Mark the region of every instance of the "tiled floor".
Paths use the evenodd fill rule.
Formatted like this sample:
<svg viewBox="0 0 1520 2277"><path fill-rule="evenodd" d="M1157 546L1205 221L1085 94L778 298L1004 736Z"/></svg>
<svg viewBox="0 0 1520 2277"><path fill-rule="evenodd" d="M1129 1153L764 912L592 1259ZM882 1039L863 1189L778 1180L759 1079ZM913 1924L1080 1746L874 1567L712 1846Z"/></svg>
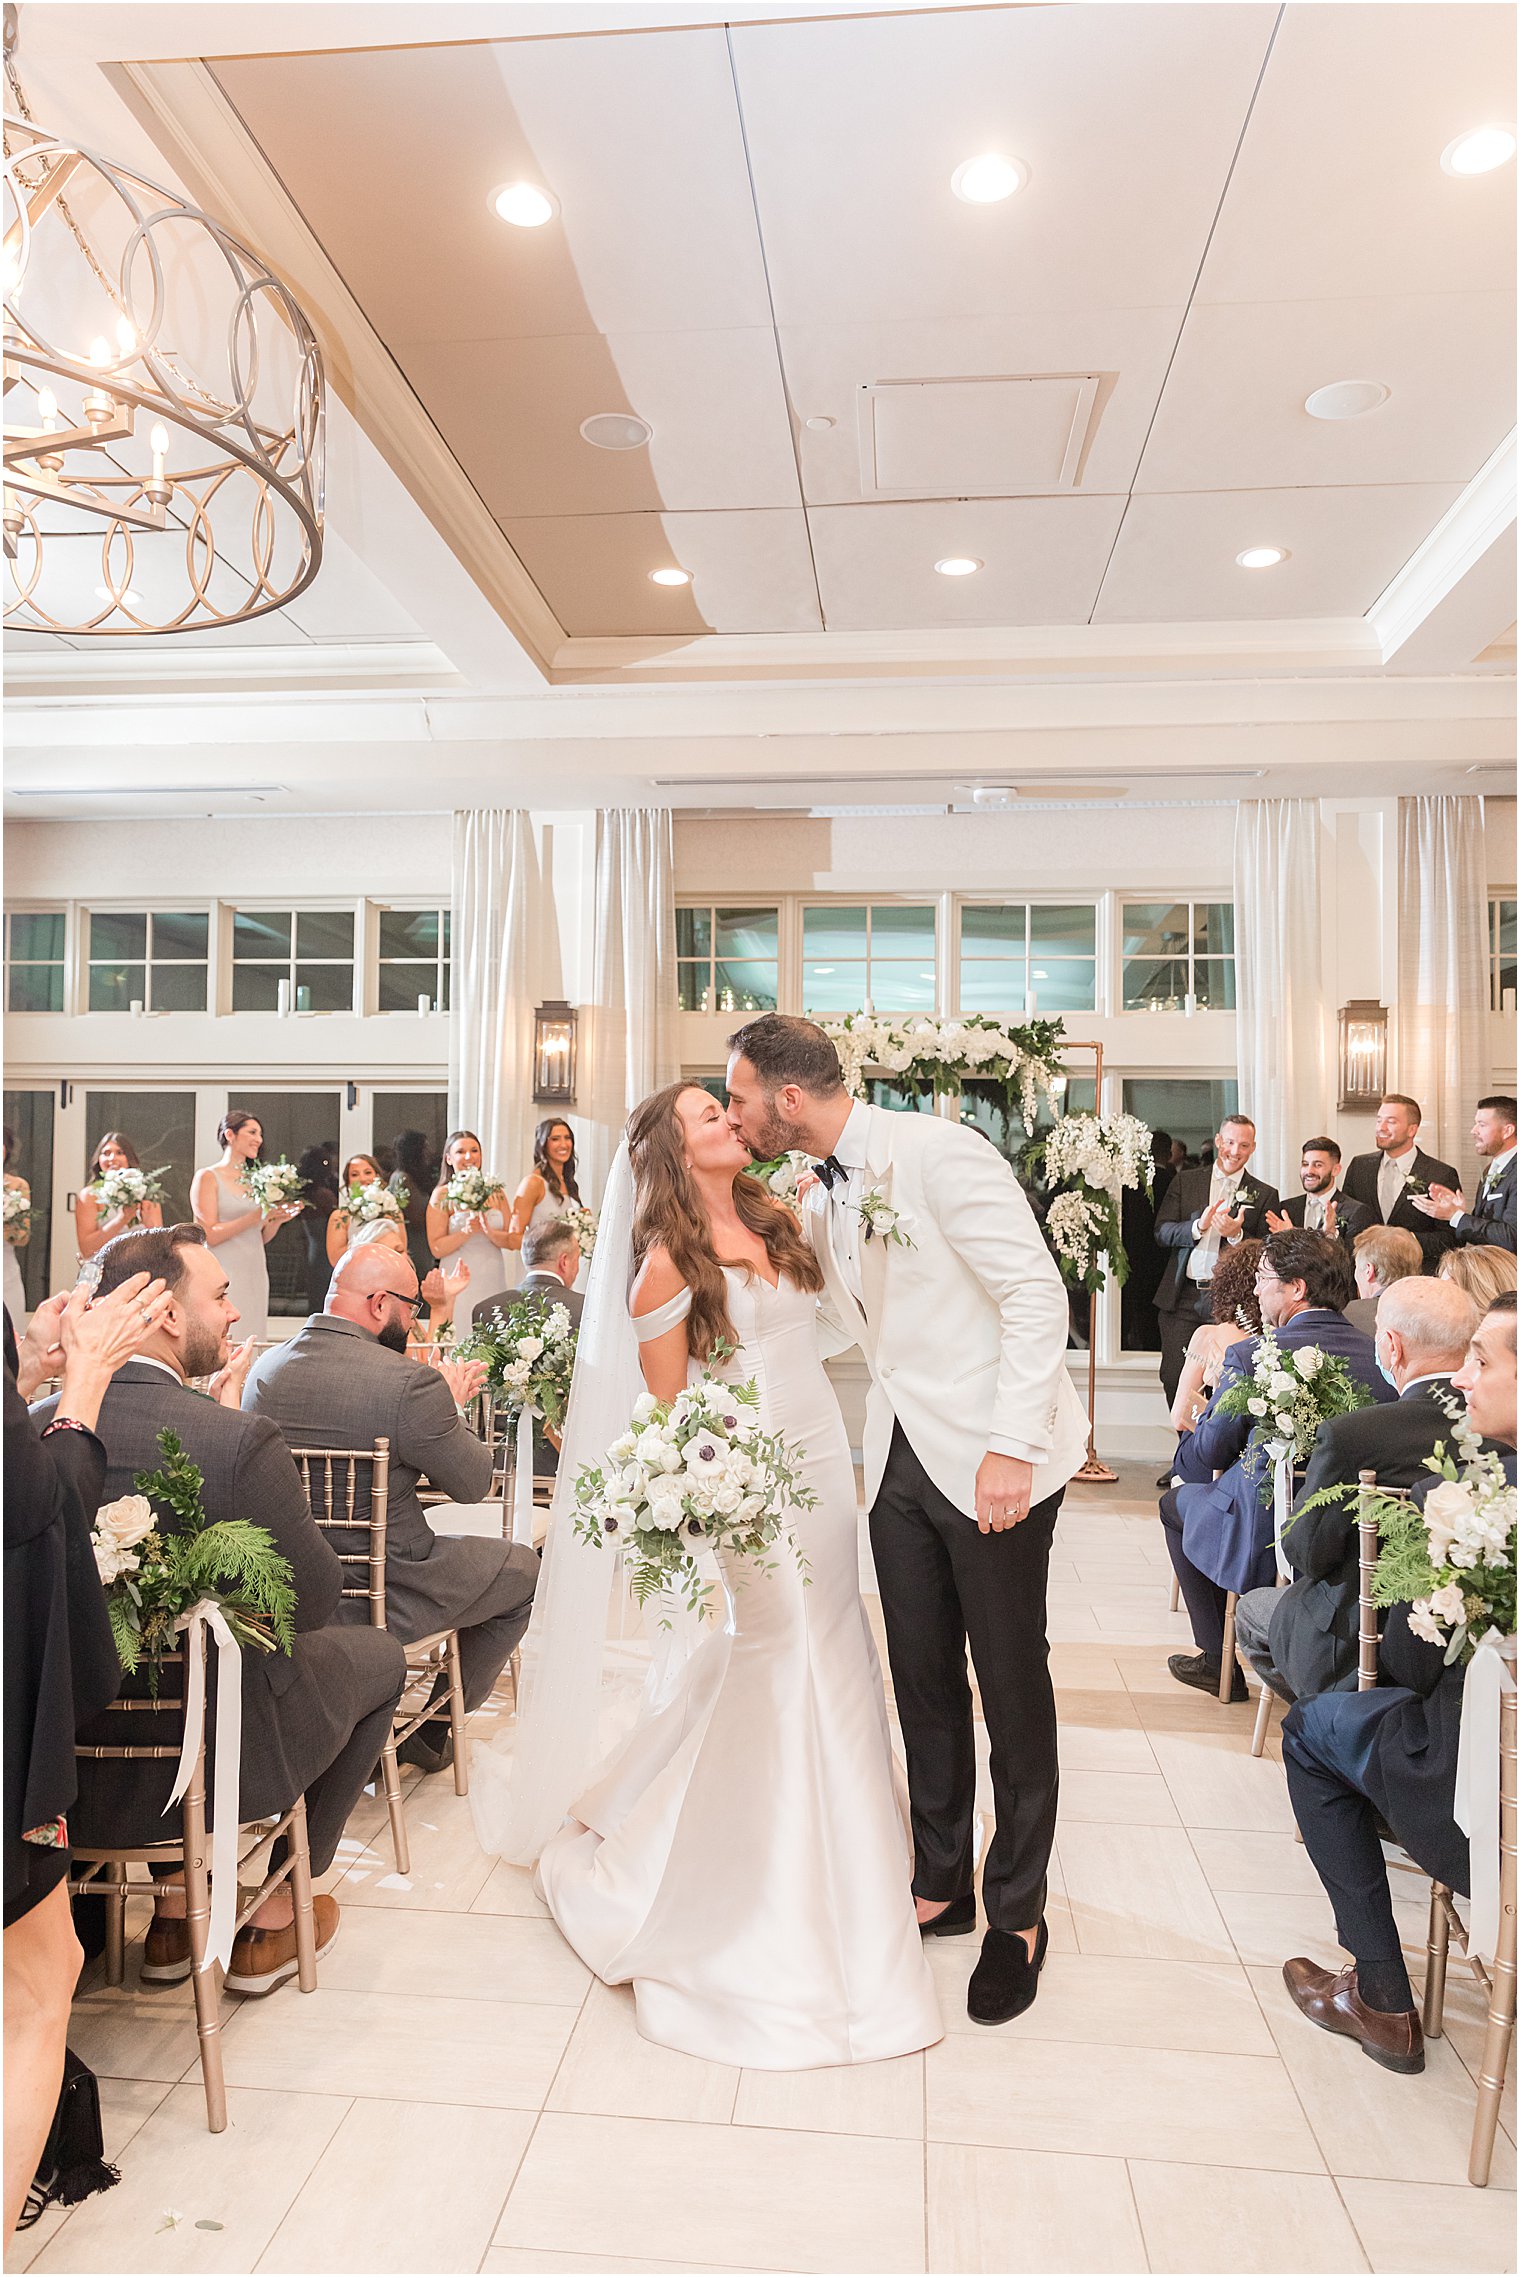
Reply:
<svg viewBox="0 0 1520 2277"><path fill-rule="evenodd" d="M188 1996L88 1985L70 2036L101 2076L107 2131L123 2184L20 2239L7 2269L102 2271L1496 2271L1514 2268L1513 2089L1489 2190L1464 2183L1483 2006L1460 1964L1452 1971L1450 2030L1419 2079L1396 2079L1298 2018L1281 1987L1280 1961L1296 1951L1337 1958L1330 1914L1292 1828L1277 1755L1249 1758L1251 1714L1178 1689L1164 1666L1186 1631L1167 1610L1168 1571L1145 1475L1132 1466L1118 1487L1073 1489L1058 1532L1051 1598L1064 1776L1048 1967L1037 2006L1014 2027L979 2031L963 2011L973 1939L930 1945L947 2034L926 2056L848 2070L778 2075L697 2062L639 2039L629 1996L598 1985L561 1941L523 1872L485 1857L446 1776L411 1788L412 1874L394 1875L378 1808L367 1800L339 1866L343 1926L316 1995L227 2004L228 2132L206 2133ZM1400 1909L1413 1962L1424 1941L1419 1888ZM481 1740L508 1738L503 1717L485 1712Z"/></svg>

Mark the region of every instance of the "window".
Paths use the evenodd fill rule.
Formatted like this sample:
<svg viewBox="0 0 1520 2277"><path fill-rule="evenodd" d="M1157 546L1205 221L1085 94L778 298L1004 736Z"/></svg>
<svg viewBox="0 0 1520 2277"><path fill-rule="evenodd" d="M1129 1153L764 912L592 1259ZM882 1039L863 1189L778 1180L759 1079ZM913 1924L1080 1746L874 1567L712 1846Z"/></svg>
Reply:
<svg viewBox="0 0 1520 2277"><path fill-rule="evenodd" d="M1234 905L1214 902L1126 903L1123 908L1123 1009L1144 1011L1235 1010Z"/></svg>
<svg viewBox="0 0 1520 2277"><path fill-rule="evenodd" d="M209 918L206 912L134 911L95 911L89 912L87 1005L90 1011L129 1011L135 1001L149 1011L205 1011L207 1003Z"/></svg>
<svg viewBox="0 0 1520 2277"><path fill-rule="evenodd" d="M676 909L679 999L682 1010L729 1012L774 1011L778 1001L778 911L775 907L742 908L695 905Z"/></svg>
<svg viewBox="0 0 1520 2277"><path fill-rule="evenodd" d="M1122 1109L1139 1117L1154 1133L1179 1143L1194 1163L1214 1139L1224 1115L1238 1109L1238 1087L1234 1078L1126 1077L1122 1087ZM1122 1197L1122 1219L1132 1272L1121 1299L1121 1349L1126 1352L1153 1353L1161 1347L1154 1297L1172 1253L1161 1248L1153 1237L1155 1214L1174 1171L1162 1166L1156 1172L1152 1199L1129 1192Z"/></svg>
<svg viewBox="0 0 1520 2277"><path fill-rule="evenodd" d="M885 1014L934 1013L937 997L936 916L934 904L881 903L864 905L812 905L803 910L803 1010L809 1014L835 1014L862 1010L869 1003L876 1012Z"/></svg>
<svg viewBox="0 0 1520 2277"><path fill-rule="evenodd" d="M1494 1010L1513 1014L1517 1005L1517 948L1516 933L1517 901L1513 898L1491 898L1489 903L1491 983L1491 1005Z"/></svg>
<svg viewBox="0 0 1520 2277"><path fill-rule="evenodd" d="M1047 1013L1096 1009L1096 910L1094 904L1050 905L1014 904L963 905L960 915L960 959L959 1004L961 1013L1022 1014L1032 992L1039 1012Z"/></svg>
<svg viewBox="0 0 1520 2277"><path fill-rule="evenodd" d="M301 1166L308 1181L314 1181L339 1157L340 1097L336 1092L254 1091L238 1090L228 1093L228 1108L253 1112L259 1119L263 1133L262 1161L275 1162L284 1159ZM325 1252L325 1221L318 1210L308 1209L281 1227L264 1249L269 1275L269 1312L272 1319L301 1317L322 1308L331 1275Z"/></svg>
<svg viewBox="0 0 1520 2277"><path fill-rule="evenodd" d="M5 958L7 969L7 1008L11 1011L62 1012L65 1002L65 913L61 910L7 912L5 920Z"/></svg>
<svg viewBox="0 0 1520 2277"><path fill-rule="evenodd" d="M449 909L417 909L385 908L379 909L379 933L377 1009L381 1012L418 1012L423 996L429 999L433 1010L448 1011L450 1002L451 958L451 919Z"/></svg>
<svg viewBox="0 0 1520 2277"><path fill-rule="evenodd" d="M351 1012L354 1001L354 913L352 909L263 911L237 910L233 914L233 970L232 1007L234 1011L278 1011L284 981L292 1011Z"/></svg>

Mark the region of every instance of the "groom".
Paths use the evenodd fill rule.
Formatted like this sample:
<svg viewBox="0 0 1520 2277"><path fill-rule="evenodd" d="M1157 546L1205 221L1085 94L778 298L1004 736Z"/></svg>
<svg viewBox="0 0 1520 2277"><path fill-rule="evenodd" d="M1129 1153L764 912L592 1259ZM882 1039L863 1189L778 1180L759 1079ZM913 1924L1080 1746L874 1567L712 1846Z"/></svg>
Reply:
<svg viewBox="0 0 1520 2277"><path fill-rule="evenodd" d="M730 1037L728 1121L758 1159L804 1149L818 1170L802 1209L838 1324L862 1349L872 1377L863 1449L872 1543L911 1794L917 1912L924 1935L969 1934L976 1925L973 1842L976 1764L966 1653L968 1638L988 1737L996 1823L982 1877L988 1929L968 1993L968 2014L981 2024L1005 2023L1032 2005L1048 1942L1043 1912L1057 1801L1056 1720L1044 1624L1048 1557L1064 1486L1085 1457L1086 1420L1065 1368L1068 1311L1064 1287L1010 1167L981 1133L937 1116L876 1110L846 1093L834 1045L814 1023L771 1013Z"/></svg>

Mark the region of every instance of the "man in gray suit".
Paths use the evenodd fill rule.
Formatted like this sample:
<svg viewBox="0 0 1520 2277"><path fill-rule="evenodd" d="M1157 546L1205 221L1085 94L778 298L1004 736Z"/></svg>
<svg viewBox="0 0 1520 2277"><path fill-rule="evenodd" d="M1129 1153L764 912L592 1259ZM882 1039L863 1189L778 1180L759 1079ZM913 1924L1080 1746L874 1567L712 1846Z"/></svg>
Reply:
<svg viewBox="0 0 1520 2277"><path fill-rule="evenodd" d="M240 1667L243 1711L240 1815L245 1822L281 1813L305 1792L312 1874L327 1872L352 1809L372 1775L404 1685L404 1657L396 1639L372 1628L335 1628L343 1569L313 1520L298 1472L277 1432L234 1404L227 1405L188 1388L187 1378L229 1368L228 1330L240 1317L228 1294L228 1276L197 1225L122 1233L100 1251L99 1295L143 1270L163 1280L174 1301L158 1328L145 1327L138 1355L121 1367L104 1396L98 1429L107 1454L106 1492L112 1498L133 1493L136 1473L162 1467L159 1431L172 1428L204 1478L203 1503L210 1520L244 1519L267 1529L292 1568L296 1597L294 1645L290 1655L244 1650ZM70 1829L81 1843L138 1846L172 1838L178 1821L163 1815L176 1762L82 1761ZM234 1943L226 1983L244 1994L269 1992L296 1970L292 1901L287 1883L265 1903ZM176 1878L163 1881L141 1971L149 1984L186 1979L192 1967L182 1891ZM133 1714L132 1745L168 1745L175 1737L166 1714ZM84 1745L121 1745L123 1717L109 1712L79 1733ZM322 1894L315 1898L319 1952L337 1935L338 1903ZM216 1679L214 1654L207 1684L214 1726ZM147 1696L142 1676L125 1682L128 1696ZM208 1733L207 1776L210 1790L215 1752ZM33 1411L45 1423L56 1403L49 1400Z"/></svg>
<svg viewBox="0 0 1520 2277"><path fill-rule="evenodd" d="M388 1628L407 1642L447 1629L457 1629L466 1708L482 1704L527 1626L540 1564L533 1548L501 1541L435 1535L416 1496L420 1478L460 1503L480 1502L490 1489L491 1459L485 1444L469 1429L455 1394L469 1395L471 1369L451 1387L448 1366L428 1367L406 1357L407 1334L421 1303L416 1268L408 1255L368 1243L345 1253L335 1270L324 1312L312 1315L292 1339L264 1353L251 1371L243 1396L244 1410L274 1422L290 1447L362 1448L383 1435L390 1443L386 1592ZM442 1680L433 1695L444 1707L397 1751L401 1759L436 1772L453 1760ZM347 1600L336 1618L361 1622L368 1617L365 1605Z"/></svg>
<svg viewBox="0 0 1520 2277"><path fill-rule="evenodd" d="M528 1269L519 1287L481 1299L472 1309L472 1325L478 1327L489 1320L492 1313L519 1298L537 1293L568 1310L572 1327L578 1331L585 1298L573 1288L581 1263L580 1243L565 1220L553 1218L524 1233L521 1256Z"/></svg>

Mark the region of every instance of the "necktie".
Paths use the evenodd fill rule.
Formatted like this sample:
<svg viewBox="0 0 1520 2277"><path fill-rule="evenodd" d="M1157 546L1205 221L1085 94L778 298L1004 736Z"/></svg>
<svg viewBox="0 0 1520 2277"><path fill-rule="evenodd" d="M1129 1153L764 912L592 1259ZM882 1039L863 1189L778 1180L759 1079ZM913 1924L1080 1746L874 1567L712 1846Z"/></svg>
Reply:
<svg viewBox="0 0 1520 2277"><path fill-rule="evenodd" d="M832 1152L825 1159L814 1164L815 1173L826 1190L831 1192L836 1183L847 1182L850 1173Z"/></svg>

